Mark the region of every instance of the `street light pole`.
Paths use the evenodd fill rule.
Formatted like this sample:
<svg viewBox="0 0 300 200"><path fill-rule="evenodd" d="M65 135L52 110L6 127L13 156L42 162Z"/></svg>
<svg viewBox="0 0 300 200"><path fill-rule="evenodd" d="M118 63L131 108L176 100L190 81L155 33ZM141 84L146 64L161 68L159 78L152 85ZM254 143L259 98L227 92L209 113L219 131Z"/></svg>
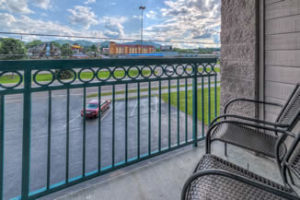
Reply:
<svg viewBox="0 0 300 200"><path fill-rule="evenodd" d="M147 8L145 6L141 6L140 5L139 10L141 10L141 53L143 53L142 50L143 50L142 46L143 44L143 22L144 14L143 16L144 10Z"/></svg>

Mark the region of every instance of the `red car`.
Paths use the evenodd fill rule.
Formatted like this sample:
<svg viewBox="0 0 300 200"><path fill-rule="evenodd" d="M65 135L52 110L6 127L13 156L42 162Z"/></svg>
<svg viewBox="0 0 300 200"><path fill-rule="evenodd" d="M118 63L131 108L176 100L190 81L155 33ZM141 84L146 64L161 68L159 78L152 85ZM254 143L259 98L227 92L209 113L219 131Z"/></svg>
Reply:
<svg viewBox="0 0 300 200"><path fill-rule="evenodd" d="M111 102L112 101L108 100L101 101L101 104L99 104L98 100L91 100L87 105L85 110L85 114L86 118L94 118L99 117L100 111L102 115L106 110L108 110ZM84 110L81 110L81 115L83 118L84 114Z"/></svg>

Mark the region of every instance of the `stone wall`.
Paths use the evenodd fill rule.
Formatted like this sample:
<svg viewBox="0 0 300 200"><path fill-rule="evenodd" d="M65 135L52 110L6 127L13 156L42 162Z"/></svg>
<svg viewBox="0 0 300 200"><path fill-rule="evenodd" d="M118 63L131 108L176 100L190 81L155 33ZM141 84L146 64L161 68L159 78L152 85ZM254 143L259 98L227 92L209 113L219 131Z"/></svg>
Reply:
<svg viewBox="0 0 300 200"><path fill-rule="evenodd" d="M221 102L221 111L222 111L226 102L234 98L241 97L256 99L257 97L256 85L257 69L257 28L256 23L257 19L256 14L257 4L256 0L222 0L221 15L222 24L221 27ZM254 116L255 114L255 107L250 104L240 103L231 108L234 113L243 114Z"/></svg>

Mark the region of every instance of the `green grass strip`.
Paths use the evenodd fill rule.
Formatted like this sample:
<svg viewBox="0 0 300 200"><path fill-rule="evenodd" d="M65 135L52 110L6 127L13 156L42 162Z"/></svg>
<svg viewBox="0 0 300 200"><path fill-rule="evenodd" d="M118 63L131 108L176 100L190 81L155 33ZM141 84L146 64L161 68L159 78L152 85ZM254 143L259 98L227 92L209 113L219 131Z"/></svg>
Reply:
<svg viewBox="0 0 300 200"><path fill-rule="evenodd" d="M198 101L197 103L198 109L197 115L198 119L198 120L202 120L204 117L204 121L205 125L208 125L209 120L208 97L209 95L208 88L204 88L204 108L202 108L202 102L203 100L201 94L201 89L198 89L197 97ZM179 92L180 106L180 110L185 113L185 103L187 100L188 108L188 114L192 116L193 112L193 104L192 100L193 96L192 90L188 90L187 97L187 99L185 99L185 91L181 91ZM215 95L214 88L211 88L210 98L211 106L211 111L210 115L211 121L217 116L214 115L215 111ZM177 107L177 92L172 92L170 93L171 97L171 105L175 107ZM220 87L218 87L217 90L217 114L219 114L220 110ZM166 102L168 103L168 93L163 93L162 95L162 99ZM202 109L204 109L204 116L202 116Z"/></svg>

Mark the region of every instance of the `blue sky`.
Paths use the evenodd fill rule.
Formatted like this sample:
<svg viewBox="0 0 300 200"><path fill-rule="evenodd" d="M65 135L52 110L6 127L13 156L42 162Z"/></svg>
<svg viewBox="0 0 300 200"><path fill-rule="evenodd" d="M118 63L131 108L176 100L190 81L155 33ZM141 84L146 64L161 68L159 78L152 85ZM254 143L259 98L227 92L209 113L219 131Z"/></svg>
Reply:
<svg viewBox="0 0 300 200"><path fill-rule="evenodd" d="M0 0L0 31L53 34L79 36L90 36L108 38L127 38L139 40L140 36L140 17L141 11L137 8L141 5L147 6L144 15L144 39L159 41L168 45L167 41L174 43L173 45L181 47L192 47L196 45L193 42L203 43L202 46L211 47L215 47L219 46L220 19L220 0L71 0ZM42 39L35 36L25 36L23 40Z"/></svg>

